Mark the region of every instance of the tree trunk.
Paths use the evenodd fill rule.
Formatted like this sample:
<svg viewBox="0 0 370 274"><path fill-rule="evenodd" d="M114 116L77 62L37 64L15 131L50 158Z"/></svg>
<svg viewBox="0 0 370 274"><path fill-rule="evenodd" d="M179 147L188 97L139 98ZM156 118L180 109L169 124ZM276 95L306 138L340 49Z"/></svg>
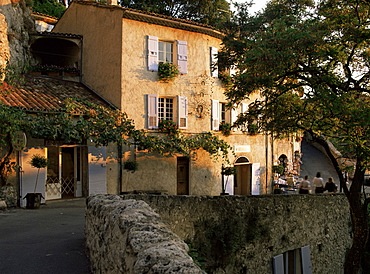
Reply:
<svg viewBox="0 0 370 274"><path fill-rule="evenodd" d="M368 215L367 210L367 204L365 197L361 197L362 193L361 193L364 177L364 168L362 164L361 159L357 159L355 172L350 189L348 189L337 160L332 153L326 141L319 137L313 135L313 141L321 145L325 150L334 167L337 172L342 187L349 203L352 222L352 229L353 235L352 242L352 246L347 255L344 266L344 274L357 274L361 267L361 262L364 255L369 237Z"/></svg>
<svg viewBox="0 0 370 274"><path fill-rule="evenodd" d="M363 203L361 195L361 188L363 181L363 177L364 173L362 170L362 165L358 163L360 161L357 161L355 173L350 190L350 195L348 200L350 205L350 210L351 214L353 235L352 243L352 247L347 255L344 267L344 274L358 274L361 267L361 263L366 247L368 239L369 232L369 228L367 222L367 208L366 203Z"/></svg>

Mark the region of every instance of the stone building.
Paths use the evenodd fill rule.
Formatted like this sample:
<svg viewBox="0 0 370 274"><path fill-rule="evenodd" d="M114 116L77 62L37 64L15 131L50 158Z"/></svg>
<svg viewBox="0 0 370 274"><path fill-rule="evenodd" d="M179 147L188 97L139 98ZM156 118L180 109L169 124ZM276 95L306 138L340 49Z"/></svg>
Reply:
<svg viewBox="0 0 370 274"><path fill-rule="evenodd" d="M151 134L163 134L158 131L158 120L163 119L175 121L185 135L192 135L204 132L212 132L228 142L233 149L235 154L230 153L230 163L237 168L237 174L223 179L227 182L226 191L231 194L263 194L272 193L272 166L282 158L291 163L294 161L294 153L300 150L298 140L294 139L275 140L265 134L254 135L243 129L233 130L230 136L223 136L218 125L222 123L233 123L239 113L245 111L248 106L247 100L232 109L226 109L225 89L218 76L217 67L217 52L222 46L222 34L209 26L156 14L89 1L73 1L53 29L53 33L66 33L83 37L80 50L82 75L81 80L133 119L137 128L142 129ZM107 152L107 192L112 194L139 191L173 194L208 195L218 195L222 192L221 161L210 157L207 152L200 150L189 157L183 155L163 156L150 154L135 145L123 148L124 159L135 159L139 165L138 171L131 173L123 171L117 160L120 149L112 145ZM158 81L158 62L168 62L179 66L181 75L170 82Z"/></svg>

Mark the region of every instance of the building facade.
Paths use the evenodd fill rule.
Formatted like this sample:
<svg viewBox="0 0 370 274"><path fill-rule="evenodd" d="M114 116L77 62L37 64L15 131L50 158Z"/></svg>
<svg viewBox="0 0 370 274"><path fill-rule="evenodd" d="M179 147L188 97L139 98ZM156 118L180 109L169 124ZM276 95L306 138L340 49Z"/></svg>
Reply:
<svg viewBox="0 0 370 274"><path fill-rule="evenodd" d="M273 140L270 135L262 134L253 135L243 128L233 130L229 136L224 136L220 130L221 123L233 123L239 113L246 111L248 104L247 100L231 109L227 109L227 99L224 94L226 88L218 78L217 63L217 53L222 45L222 34L208 26L155 14L109 5L86 1L74 1L60 19L53 29L53 33L67 33L83 37L81 52L82 81L133 119L137 128L142 129L149 134L159 135L163 134L158 129L158 123L162 119L175 121L182 133L189 136L206 132L211 132L227 142L234 151L229 156L230 164L238 169L236 175L221 177L222 160L211 157L206 151L200 149L190 156L180 155L161 156L149 153L134 145L120 149L112 144L107 154L107 192L115 194L129 192L150 192L171 194L208 195L219 195L222 191L222 182L227 183L226 190L229 194L265 194L272 193L272 167L282 155L290 162L294 162L294 152L299 150L299 143L296 139ZM178 66L181 74L171 82L158 81L158 66L159 62L172 63ZM138 161L139 169L133 173L122 170L119 159L123 155L124 160L132 159Z"/></svg>

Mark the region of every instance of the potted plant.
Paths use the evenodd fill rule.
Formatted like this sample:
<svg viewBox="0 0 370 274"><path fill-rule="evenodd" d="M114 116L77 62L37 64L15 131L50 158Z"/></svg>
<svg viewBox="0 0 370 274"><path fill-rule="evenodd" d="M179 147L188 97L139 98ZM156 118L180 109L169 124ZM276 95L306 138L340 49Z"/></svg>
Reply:
<svg viewBox="0 0 370 274"><path fill-rule="evenodd" d="M224 136L228 136L232 133L231 132L232 125L229 123L222 122L219 126L219 130L221 131Z"/></svg>
<svg viewBox="0 0 370 274"><path fill-rule="evenodd" d="M37 184L40 171L41 168L46 168L48 164L48 160L43 156L36 154L34 155L33 155L30 162L31 166L36 168L38 169L36 179L35 185L33 193L28 193L25 197L27 202L26 207L26 208L31 209L36 209L40 207L40 206L42 195L41 193L36 193Z"/></svg>
<svg viewBox="0 0 370 274"><path fill-rule="evenodd" d="M123 163L123 168L127 170L127 171L131 171L133 173L138 170L138 162L135 160L128 160Z"/></svg>
<svg viewBox="0 0 370 274"><path fill-rule="evenodd" d="M218 76L218 77L222 83L225 88L230 88L232 84L232 78L230 74L224 71L219 71Z"/></svg>
<svg viewBox="0 0 370 274"><path fill-rule="evenodd" d="M80 74L80 72L78 68L71 66L66 66L68 67L64 67L63 71L64 71L65 76L79 76Z"/></svg>
<svg viewBox="0 0 370 274"><path fill-rule="evenodd" d="M176 65L171 63L168 63L160 62L158 66L158 72L159 80L164 82L168 82L171 81L180 74L179 69L180 68Z"/></svg>
<svg viewBox="0 0 370 274"><path fill-rule="evenodd" d="M174 122L170 120L160 120L159 123L158 127L159 131L164 132L170 134L176 134L178 131L178 125Z"/></svg>
<svg viewBox="0 0 370 274"><path fill-rule="evenodd" d="M247 129L248 127L248 134L251 135L257 135L258 133L258 125L254 124L248 124Z"/></svg>

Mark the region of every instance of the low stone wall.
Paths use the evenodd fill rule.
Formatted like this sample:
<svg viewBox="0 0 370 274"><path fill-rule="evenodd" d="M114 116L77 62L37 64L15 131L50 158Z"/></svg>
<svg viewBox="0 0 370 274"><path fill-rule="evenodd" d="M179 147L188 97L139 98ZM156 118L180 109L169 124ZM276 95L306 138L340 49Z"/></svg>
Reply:
<svg viewBox="0 0 370 274"><path fill-rule="evenodd" d="M17 193L14 187L12 186L2 186L4 187L0 187L0 201L3 201L6 207L10 208L11 207L16 207L17 205Z"/></svg>
<svg viewBox="0 0 370 274"><path fill-rule="evenodd" d="M191 273L204 273L193 261L187 253L189 247L176 235L175 235L154 211L143 201L131 200L123 200L118 196L98 196L89 198L87 203L85 232L86 242L91 263L93 273Z"/></svg>
<svg viewBox="0 0 370 274"><path fill-rule="evenodd" d="M172 231L198 251L200 257L205 257L204 268L208 273L272 273L272 258L277 255L309 245L313 273L343 273L343 265L346 252L351 247L351 224L347 200L343 194L318 194L316 195L274 195L252 196L183 196L149 195L98 196L92 199L103 199L114 199L114 206L112 201L105 206L96 207L95 212L88 209L87 222L87 234L93 234L87 237L95 238L96 243L89 245L103 250L98 257L92 257L93 261L102 254L116 259L115 264L121 264L127 249L124 244L126 240L118 235L113 236L108 235L103 238L114 238L110 242L119 242L122 247L116 246L120 251L109 248L102 238L107 226L112 226L111 221L120 222L120 229L130 230L123 221L118 221L119 218L127 218L121 206L119 199L128 200L124 207L130 207L134 200L144 200L168 224ZM90 229L91 218L95 219L95 226L99 226L97 222L103 222L97 230ZM106 207L116 207L116 211L108 214ZM140 239L140 233L146 238L145 228L137 235ZM126 272L130 273L146 273L144 272ZM137 222L141 222L141 218L137 218ZM122 235L127 232L118 232Z"/></svg>

